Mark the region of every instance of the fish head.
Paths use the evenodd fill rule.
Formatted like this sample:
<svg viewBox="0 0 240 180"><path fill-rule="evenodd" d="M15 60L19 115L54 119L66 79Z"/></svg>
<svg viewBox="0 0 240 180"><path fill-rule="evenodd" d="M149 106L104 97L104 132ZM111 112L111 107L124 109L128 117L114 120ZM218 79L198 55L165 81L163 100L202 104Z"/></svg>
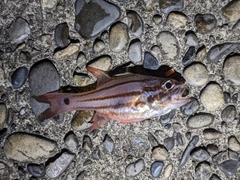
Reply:
<svg viewBox="0 0 240 180"><path fill-rule="evenodd" d="M151 104L151 105L153 108L162 112L162 114L165 114L169 112L174 109L177 109L182 106L191 101L191 99L187 97L183 97L183 95L185 91L187 88L187 86L173 79L167 79L160 82L159 90L156 93Z"/></svg>

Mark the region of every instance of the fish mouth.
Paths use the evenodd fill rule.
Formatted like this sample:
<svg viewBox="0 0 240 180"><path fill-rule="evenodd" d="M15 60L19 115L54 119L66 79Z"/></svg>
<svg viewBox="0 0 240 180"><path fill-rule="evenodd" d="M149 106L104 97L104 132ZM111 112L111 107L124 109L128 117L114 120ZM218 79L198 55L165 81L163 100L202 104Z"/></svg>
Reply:
<svg viewBox="0 0 240 180"><path fill-rule="evenodd" d="M191 101L191 99L187 97L186 98L186 94L187 86L185 85L177 85L176 89L173 93L171 99L171 105L172 103L175 107L174 108L180 107Z"/></svg>

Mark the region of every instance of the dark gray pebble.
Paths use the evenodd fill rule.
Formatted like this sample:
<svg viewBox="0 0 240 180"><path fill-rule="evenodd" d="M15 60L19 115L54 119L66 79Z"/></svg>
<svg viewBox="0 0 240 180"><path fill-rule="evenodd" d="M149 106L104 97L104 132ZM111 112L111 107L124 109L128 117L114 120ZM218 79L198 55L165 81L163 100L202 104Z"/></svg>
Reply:
<svg viewBox="0 0 240 180"><path fill-rule="evenodd" d="M21 67L17 69L16 69L11 77L11 83L13 87L13 88L17 89L15 88L19 88L23 86L26 81L28 77L28 69L25 67Z"/></svg>
<svg viewBox="0 0 240 180"><path fill-rule="evenodd" d="M151 171L150 169L151 173L151 174L154 178L158 178L160 175L162 171L164 164L162 161L155 161L151 166Z"/></svg>
<svg viewBox="0 0 240 180"><path fill-rule="evenodd" d="M58 46L62 48L66 47L70 42L69 35L69 28L67 24L68 23L62 23L58 25L57 26L55 29L54 39L57 45Z"/></svg>
<svg viewBox="0 0 240 180"><path fill-rule="evenodd" d="M189 157L191 152L195 147L199 140L199 136L193 136L192 140L191 140L183 153L178 167L178 170L182 170L181 169L186 163Z"/></svg>
<svg viewBox="0 0 240 180"><path fill-rule="evenodd" d="M30 174L37 178L41 178L45 176L46 172L46 167L42 164L29 164L28 163L27 168Z"/></svg>
<svg viewBox="0 0 240 180"><path fill-rule="evenodd" d="M176 135L176 141L178 145L183 146L184 144L181 133L177 132Z"/></svg>
<svg viewBox="0 0 240 180"><path fill-rule="evenodd" d="M92 155L93 159L98 160L100 159L100 150L98 146L93 150Z"/></svg>
<svg viewBox="0 0 240 180"><path fill-rule="evenodd" d="M160 117L160 123L163 125L169 123L173 118L175 116L176 110L171 110L170 112Z"/></svg>
<svg viewBox="0 0 240 180"><path fill-rule="evenodd" d="M220 168L224 173L225 174L228 176L232 176L235 175L240 164L240 162L235 160L228 160L220 164L219 165Z"/></svg>
<svg viewBox="0 0 240 180"><path fill-rule="evenodd" d="M191 101L181 107L180 110L183 114L188 116L191 115L192 115L199 109L200 105L200 104L196 98L191 98Z"/></svg>
<svg viewBox="0 0 240 180"><path fill-rule="evenodd" d="M192 150L191 154L191 158L196 162L200 162L208 160L210 156L209 153L204 149L206 148L199 147L201 148L196 148Z"/></svg>
<svg viewBox="0 0 240 180"><path fill-rule="evenodd" d="M114 148L114 146L115 146L113 141L111 137L107 134L106 133L104 140L103 145L104 143L104 148L107 152L111 154L113 152Z"/></svg>
<svg viewBox="0 0 240 180"><path fill-rule="evenodd" d="M195 60L196 53L195 46L194 48L193 46L189 48L182 60L182 64L185 66L189 65L190 64Z"/></svg>
<svg viewBox="0 0 240 180"><path fill-rule="evenodd" d="M222 120L227 122L231 122L236 118L237 112L236 107L233 105L228 105L228 106L224 108L221 114L221 116Z"/></svg>
<svg viewBox="0 0 240 180"><path fill-rule="evenodd" d="M153 133L148 132L148 139L152 147L155 147L159 145L158 141L157 140L152 134Z"/></svg>
<svg viewBox="0 0 240 180"><path fill-rule="evenodd" d="M173 137L168 137L164 139L164 146L169 150L173 149L175 145L175 142Z"/></svg>
<svg viewBox="0 0 240 180"><path fill-rule="evenodd" d="M159 66L158 61L151 53L147 52L145 52L144 57L143 67L146 69L154 70L158 69Z"/></svg>

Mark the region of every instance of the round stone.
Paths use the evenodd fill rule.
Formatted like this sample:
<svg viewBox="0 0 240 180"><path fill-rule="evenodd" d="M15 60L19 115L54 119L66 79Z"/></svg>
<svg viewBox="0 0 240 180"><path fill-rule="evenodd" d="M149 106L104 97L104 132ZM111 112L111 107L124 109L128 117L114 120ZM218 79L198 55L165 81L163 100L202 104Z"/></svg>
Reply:
<svg viewBox="0 0 240 180"><path fill-rule="evenodd" d="M207 128L209 129L205 129L204 128L203 133L205 139L210 140L218 139L221 134L220 132L215 129L211 128Z"/></svg>
<svg viewBox="0 0 240 180"><path fill-rule="evenodd" d="M173 0L166 0L162 1L159 1L160 9L163 13L168 14L172 11L178 11L182 9L184 5L184 1L182 0L177 0L179 1Z"/></svg>
<svg viewBox="0 0 240 180"><path fill-rule="evenodd" d="M240 85L240 70L239 72L240 66L240 56L233 56L229 58L225 61L223 69L224 76L226 80L230 80L232 82L236 85Z"/></svg>
<svg viewBox="0 0 240 180"><path fill-rule="evenodd" d="M0 104L0 130L3 128L7 117L7 108L5 104Z"/></svg>
<svg viewBox="0 0 240 180"><path fill-rule="evenodd" d="M30 174L32 174L34 177L39 178L43 178L45 176L46 172L46 167L42 164L38 164L30 163L32 164L28 164L27 167L28 170Z"/></svg>
<svg viewBox="0 0 240 180"><path fill-rule="evenodd" d="M105 45L103 41L101 40L97 40L94 42L93 49L94 53L102 53L100 52L104 51L105 47Z"/></svg>
<svg viewBox="0 0 240 180"><path fill-rule="evenodd" d="M111 154L113 151L115 146L113 141L111 137L107 134L106 133L103 143L104 147L107 153Z"/></svg>
<svg viewBox="0 0 240 180"><path fill-rule="evenodd" d="M130 20L130 24L129 24L132 34L136 37L140 37L142 35L143 31L143 22L140 16L134 11L131 11L127 13L127 16Z"/></svg>
<svg viewBox="0 0 240 180"><path fill-rule="evenodd" d="M234 151L239 153L240 151L240 143L235 136L230 136L232 137L229 137L228 141L228 145L230 149Z"/></svg>
<svg viewBox="0 0 240 180"><path fill-rule="evenodd" d="M91 127L92 124L88 122L92 119L92 113L90 111L86 110L82 110L78 112L74 117L71 123L72 128L77 131L82 131L80 130L89 129L87 128Z"/></svg>
<svg viewBox="0 0 240 180"><path fill-rule="evenodd" d="M226 6L222 8L222 13L226 18L228 23L229 22L234 22L240 19L240 14L239 10L240 6L240 1L236 1L238 0L234 1L230 1Z"/></svg>
<svg viewBox="0 0 240 180"><path fill-rule="evenodd" d="M57 45L58 46L62 48L66 47L70 42L69 35L69 28L67 24L68 23L64 23L57 25L57 27L55 29L54 38Z"/></svg>
<svg viewBox="0 0 240 180"><path fill-rule="evenodd" d="M88 64L91 66L97 69L99 69L103 71L108 71L110 69L112 62L112 61L111 57L107 55L103 55L103 56L98 57L92 60L92 63Z"/></svg>
<svg viewBox="0 0 240 180"><path fill-rule="evenodd" d="M188 115L192 115L199 109L200 105L197 99L195 98L191 98L191 101L184 105L180 107L180 111L185 115L190 116Z"/></svg>
<svg viewBox="0 0 240 180"><path fill-rule="evenodd" d="M188 19L186 15L182 13L176 12L171 12L168 16L167 23L171 26L172 26L176 29L182 28L186 27L186 26Z"/></svg>
<svg viewBox="0 0 240 180"><path fill-rule="evenodd" d="M24 84L26 81L28 77L28 69L25 67L21 67L17 69L16 69L11 77L11 81L13 88L19 88L24 85Z"/></svg>
<svg viewBox="0 0 240 180"><path fill-rule="evenodd" d="M54 59L57 60L68 60L73 59L71 60L76 60L80 49L79 48L79 44L72 44L74 43L70 44L65 48L55 52L53 56Z"/></svg>
<svg viewBox="0 0 240 180"><path fill-rule="evenodd" d="M197 47L199 43L198 40L198 39L194 32L192 31L188 31L186 34L185 40L185 44L188 46L192 46Z"/></svg>
<svg viewBox="0 0 240 180"><path fill-rule="evenodd" d="M137 65L141 63L142 59L142 50L141 43L139 39L135 39L137 40L132 40L129 46L128 52L128 56L131 61L135 64Z"/></svg>
<svg viewBox="0 0 240 180"><path fill-rule="evenodd" d="M196 175L196 179L209 179L211 175L212 169L211 171L211 167L207 162L203 162L199 164L198 164L195 170Z"/></svg>
<svg viewBox="0 0 240 180"><path fill-rule="evenodd" d="M164 164L162 161L155 161L151 166L150 172L151 170L151 174L154 178L158 178L160 175L162 171Z"/></svg>
<svg viewBox="0 0 240 180"><path fill-rule="evenodd" d="M43 137L32 135L33 134L22 133L18 132L20 133L15 133L10 135L6 140L4 146L4 152L7 158L15 160L21 162L25 162L40 161L44 160L42 158L46 159L56 154L58 150L57 147L57 143L53 141Z"/></svg>
<svg viewBox="0 0 240 180"><path fill-rule="evenodd" d="M10 28L9 33L11 40L15 43L21 43L30 33L30 29L29 25L26 20L20 17L18 17L13 23Z"/></svg>
<svg viewBox="0 0 240 180"><path fill-rule="evenodd" d="M195 162L199 162L206 161L208 159L209 159L210 156L208 152L203 148L195 148L191 153L191 157Z"/></svg>
<svg viewBox="0 0 240 180"><path fill-rule="evenodd" d="M196 128L200 128L208 126L213 123L214 117L212 114L202 113L198 114L197 114L188 118L187 123L188 128L194 129Z"/></svg>
<svg viewBox="0 0 240 180"><path fill-rule="evenodd" d="M171 176L173 168L173 165L172 164L168 164L164 170L163 175L165 179L167 179Z"/></svg>
<svg viewBox="0 0 240 180"><path fill-rule="evenodd" d="M195 23L197 28L200 33L205 33L210 32L214 29L215 29L217 25L217 21L214 15L210 14L197 14L195 17Z"/></svg>
<svg viewBox="0 0 240 180"><path fill-rule="evenodd" d="M221 116L222 120L227 122L231 122L236 118L237 112L236 107L233 105L227 105L229 106L225 107L221 114Z"/></svg>
<svg viewBox="0 0 240 180"><path fill-rule="evenodd" d="M174 60L177 55L178 55L179 49L178 42L175 36L170 32L166 31L161 31L157 37L157 42L160 48L163 58L167 60Z"/></svg>
<svg viewBox="0 0 240 180"><path fill-rule="evenodd" d="M156 160L163 161L167 159L169 154L168 153L167 149L163 146L158 146L160 147L155 147L152 152L152 157L156 159Z"/></svg>
<svg viewBox="0 0 240 180"><path fill-rule="evenodd" d="M210 83L212 84L208 84L202 91L200 97L200 99L205 108L209 110L214 111L218 109L222 108L225 102L224 101L224 97L222 89L219 85L215 83Z"/></svg>
<svg viewBox="0 0 240 180"><path fill-rule="evenodd" d="M72 132L70 132L65 136L64 141L66 147L70 152L75 153L79 150L78 149L79 144L77 136Z"/></svg>
<svg viewBox="0 0 240 180"><path fill-rule="evenodd" d="M127 25L123 23L119 22L120 23L115 24L110 30L109 45L110 49L115 52L119 52L126 48L129 40L128 31Z"/></svg>
<svg viewBox="0 0 240 180"><path fill-rule="evenodd" d="M195 63L189 66L184 69L184 74L183 72L184 77L189 84L195 86L202 86L207 83L207 82L209 78L208 71L206 67L203 64L199 63Z"/></svg>
<svg viewBox="0 0 240 180"><path fill-rule="evenodd" d="M126 176L131 177L133 177L139 174L144 169L145 165L144 160L142 159L137 160L136 162L129 164L126 168Z"/></svg>
<svg viewBox="0 0 240 180"><path fill-rule="evenodd" d="M145 52L144 57L143 67L146 69L157 70L159 66L158 61L151 53L147 52Z"/></svg>

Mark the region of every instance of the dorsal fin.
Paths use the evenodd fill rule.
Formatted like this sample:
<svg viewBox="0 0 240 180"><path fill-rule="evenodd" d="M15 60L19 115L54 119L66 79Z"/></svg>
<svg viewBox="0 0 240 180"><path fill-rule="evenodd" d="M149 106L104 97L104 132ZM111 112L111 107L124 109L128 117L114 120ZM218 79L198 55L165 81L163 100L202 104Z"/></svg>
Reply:
<svg viewBox="0 0 240 180"><path fill-rule="evenodd" d="M87 66L87 70L94 75L97 79L97 86L98 86L111 79L105 72L99 69L97 69L91 66Z"/></svg>

